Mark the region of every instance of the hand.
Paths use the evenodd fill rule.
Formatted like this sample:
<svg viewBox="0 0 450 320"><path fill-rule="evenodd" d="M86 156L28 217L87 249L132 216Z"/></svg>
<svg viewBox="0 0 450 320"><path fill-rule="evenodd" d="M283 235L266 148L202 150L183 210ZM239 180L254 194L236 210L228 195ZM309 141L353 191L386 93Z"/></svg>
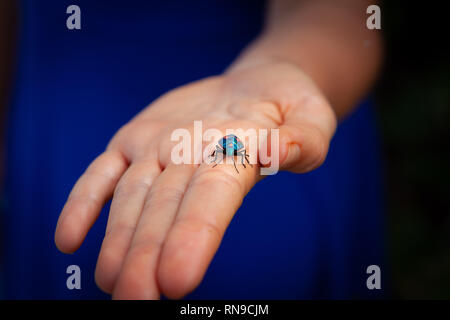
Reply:
<svg viewBox="0 0 450 320"><path fill-rule="evenodd" d="M194 120L203 120L203 130L210 128L225 129L278 128L280 140L279 149L280 168L300 173L312 170L324 161L336 124L334 112L315 84L296 66L285 63L267 63L196 82L171 91L154 102L118 131L103 154L94 161L76 183L60 215L55 236L56 245L63 252L74 252L81 244L105 203L112 197L111 207L106 230L96 269L96 282L103 291L113 294L113 298L138 299L158 299L161 293L170 298L182 298L200 283L230 221L250 189L261 178L259 165L245 168L238 164L239 174L232 164L221 164L213 168L210 164L191 165L187 164L176 165L171 160L172 147L171 134L176 128L186 128L192 131Z"/></svg>

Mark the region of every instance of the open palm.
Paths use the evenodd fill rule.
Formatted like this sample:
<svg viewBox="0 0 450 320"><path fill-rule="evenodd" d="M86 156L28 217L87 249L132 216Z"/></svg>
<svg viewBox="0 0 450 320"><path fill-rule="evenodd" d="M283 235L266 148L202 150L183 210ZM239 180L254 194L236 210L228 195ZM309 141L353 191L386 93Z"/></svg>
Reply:
<svg viewBox="0 0 450 320"><path fill-rule="evenodd" d="M200 282L220 243L226 228L248 192L261 177L259 164L243 168L238 160L239 174L232 164L221 164L214 167L210 164L175 164L171 157L174 143L170 138L175 129L183 128L193 133L195 121L202 120L203 130L214 128L224 132L228 129L279 129L279 156L281 169L302 172L312 170L323 162L336 125L336 118L333 111L313 82L298 67L281 63L262 65L199 81L171 91L154 102L118 131L106 149L89 167L76 183L60 215L55 236L57 247L64 252L73 252L78 249L105 203L113 197L106 230L96 269L96 281L100 288L117 298L138 299L158 299L162 293L170 298L180 298L194 289ZM251 158L258 161L257 155L251 154Z"/></svg>

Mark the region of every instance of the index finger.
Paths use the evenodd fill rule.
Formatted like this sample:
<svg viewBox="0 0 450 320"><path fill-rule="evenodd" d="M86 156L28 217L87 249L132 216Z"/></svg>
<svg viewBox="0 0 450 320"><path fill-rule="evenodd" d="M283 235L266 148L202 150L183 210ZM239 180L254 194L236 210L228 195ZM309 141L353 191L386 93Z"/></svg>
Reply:
<svg viewBox="0 0 450 320"><path fill-rule="evenodd" d="M170 298L180 298L195 288L201 281L205 272L218 248L227 227L235 213L240 206L244 197L256 182L258 178L257 167L241 170L238 175L232 165L221 165L214 168L207 165L202 165L193 177L182 202L176 219L162 249L158 273L158 282L163 293Z"/></svg>

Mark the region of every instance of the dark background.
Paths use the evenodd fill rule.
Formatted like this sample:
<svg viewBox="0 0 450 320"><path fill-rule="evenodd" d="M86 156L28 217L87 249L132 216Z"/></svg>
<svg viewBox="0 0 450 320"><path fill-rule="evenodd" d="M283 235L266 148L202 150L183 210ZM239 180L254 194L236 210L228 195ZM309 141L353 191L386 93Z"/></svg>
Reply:
<svg viewBox="0 0 450 320"><path fill-rule="evenodd" d="M450 61L448 15L443 2L428 1L419 3L413 2L384 1L381 5L382 27L386 41L386 59L383 73L377 87L376 94L379 122L383 143L386 190L386 205L389 231L388 235L389 255L392 274L391 284L394 298L426 298L450 299L450 151Z"/></svg>

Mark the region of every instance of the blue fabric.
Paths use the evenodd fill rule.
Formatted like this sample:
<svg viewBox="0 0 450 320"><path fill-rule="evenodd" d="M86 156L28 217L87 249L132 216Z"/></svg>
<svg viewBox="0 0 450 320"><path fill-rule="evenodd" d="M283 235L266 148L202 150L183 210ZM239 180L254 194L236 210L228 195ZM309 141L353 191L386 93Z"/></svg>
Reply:
<svg viewBox="0 0 450 320"><path fill-rule="evenodd" d="M4 298L75 299L108 298L94 284L95 264L103 235L109 208L105 208L79 251L73 255L60 254L54 245L53 236L58 215L73 184L89 163L102 151L116 130L150 102L168 90L191 81L222 72L249 41L260 31L263 15L263 2L234 0L212 1L146 1L78 0L82 16L82 30L70 31L66 28L66 9L73 1L23 0L19 64L9 122L6 197L7 205L2 217L5 227L2 264ZM280 173L261 182L250 192L232 222L202 284L187 298L344 298L377 296L382 293L366 290L366 267L372 264L380 265L383 271L383 222L380 203L380 167L376 131L374 127L371 102L367 99L338 129L325 164L319 169L304 175ZM82 289L69 291L66 287L66 267L73 264L79 265L82 271Z"/></svg>

